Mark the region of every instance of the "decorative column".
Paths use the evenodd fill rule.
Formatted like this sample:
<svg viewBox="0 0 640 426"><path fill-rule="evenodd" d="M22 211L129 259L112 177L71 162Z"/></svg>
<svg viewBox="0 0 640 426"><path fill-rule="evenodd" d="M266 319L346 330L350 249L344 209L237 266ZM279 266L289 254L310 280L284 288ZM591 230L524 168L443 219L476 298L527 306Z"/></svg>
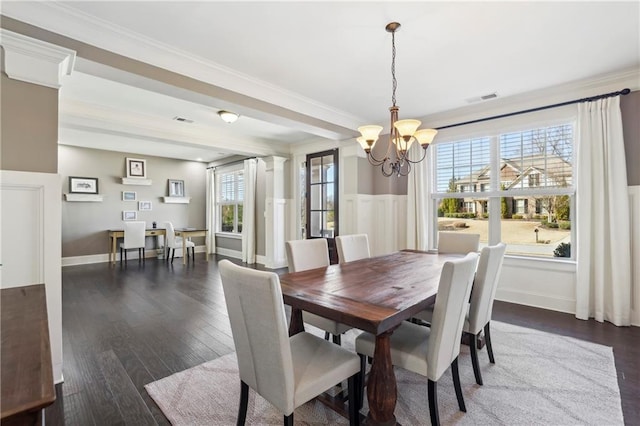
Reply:
<svg viewBox="0 0 640 426"><path fill-rule="evenodd" d="M1 288L20 287L38 284L45 284L54 382L62 382L61 241L61 185L57 162L58 140L58 92L64 76L72 72L76 55L74 51L0 28L0 43L4 50L4 56L1 99L2 109L1 123L2 133L0 184L0 196L2 200L1 257L2 271Z"/></svg>
<svg viewBox="0 0 640 426"><path fill-rule="evenodd" d="M286 267L287 263L285 247L286 223L286 206L287 202L284 192L284 164L288 159L284 157L271 156L263 159L266 165L265 176L266 180L265 215L265 267L272 269Z"/></svg>

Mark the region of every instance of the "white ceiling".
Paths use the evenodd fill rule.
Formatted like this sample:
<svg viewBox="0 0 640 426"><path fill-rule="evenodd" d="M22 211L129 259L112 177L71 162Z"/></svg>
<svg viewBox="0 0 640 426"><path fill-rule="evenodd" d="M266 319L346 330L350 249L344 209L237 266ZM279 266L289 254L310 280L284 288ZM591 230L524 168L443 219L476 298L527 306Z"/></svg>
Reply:
<svg viewBox="0 0 640 426"><path fill-rule="evenodd" d="M396 36L398 89L397 100L402 118L419 117L466 106L469 99L495 92L502 98L560 84L640 67L640 2L198 2L3 2L2 14L132 58L177 72L255 100L254 106L247 102L234 102L230 96L215 98L181 92L81 60L61 91L61 143L209 161L231 154L287 152L289 144L324 138L339 140L353 137L356 126L363 124L387 124L391 95L391 36L383 29L388 22L399 21L403 26ZM231 126L215 117L217 109L233 109L243 116ZM191 119L193 125L171 121L175 115Z"/></svg>

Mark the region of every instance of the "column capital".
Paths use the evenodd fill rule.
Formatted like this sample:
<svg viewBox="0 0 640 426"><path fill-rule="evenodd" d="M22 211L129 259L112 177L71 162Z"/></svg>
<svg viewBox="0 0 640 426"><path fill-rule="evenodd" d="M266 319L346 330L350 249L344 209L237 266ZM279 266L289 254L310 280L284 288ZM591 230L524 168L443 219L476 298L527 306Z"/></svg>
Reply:
<svg viewBox="0 0 640 426"><path fill-rule="evenodd" d="M76 55L75 51L0 28L0 44L4 49L4 70L9 78L58 89L62 86L62 77L71 74L74 66Z"/></svg>
<svg viewBox="0 0 640 426"><path fill-rule="evenodd" d="M266 169L267 171L277 169L282 169L284 164L284 163L289 159L285 157L273 156L269 156L267 157L263 157L262 159L266 164Z"/></svg>

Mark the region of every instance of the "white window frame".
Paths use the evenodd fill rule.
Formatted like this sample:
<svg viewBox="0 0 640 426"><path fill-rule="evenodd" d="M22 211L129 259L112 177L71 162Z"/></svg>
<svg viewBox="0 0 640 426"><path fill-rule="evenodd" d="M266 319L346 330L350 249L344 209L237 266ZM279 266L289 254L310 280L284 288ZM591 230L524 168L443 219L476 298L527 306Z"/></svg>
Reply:
<svg viewBox="0 0 640 426"><path fill-rule="evenodd" d="M512 253L508 256L541 260L564 261L568 260L575 261L577 238L575 222L575 195L577 128L575 117L540 122L532 120L529 124L520 120L519 125L506 125L502 128L498 127L494 129L485 127L482 131L471 133L462 133L458 136L453 135L434 143L434 147L440 144L454 143L473 139L490 138L490 184L485 190L472 192L456 192L438 193L436 188L437 182L437 156L436 149L432 150L430 175L431 185L429 192L429 197L432 201L431 206L433 210L431 227L434 231L430 243L430 249L435 250L437 241L438 217L437 210L442 199L451 198L481 200L488 200L489 226L488 245L498 244L501 240L501 198L506 196L511 197L524 196L528 197L550 195L558 196L569 195L570 199L570 220L572 224L570 233L571 249L571 258L554 258L525 256ZM571 125L573 129L572 163L572 183L570 187L548 188L541 187L522 189L501 190L500 173L495 173L500 167L500 135L508 133L523 132L534 129L554 127L560 125ZM469 184L465 182L465 189Z"/></svg>
<svg viewBox="0 0 640 426"><path fill-rule="evenodd" d="M225 168L220 171L216 170L216 218L217 228L216 233L228 236L241 236L243 232L238 232L238 221L239 217L238 212L238 206L243 206L243 199L238 199L238 175L242 176L244 171L243 165L241 164L235 167ZM222 231L222 207L230 205L234 206L234 216L233 231ZM234 195L233 200L222 200L222 191L223 175L235 175L234 180L234 190L233 188Z"/></svg>

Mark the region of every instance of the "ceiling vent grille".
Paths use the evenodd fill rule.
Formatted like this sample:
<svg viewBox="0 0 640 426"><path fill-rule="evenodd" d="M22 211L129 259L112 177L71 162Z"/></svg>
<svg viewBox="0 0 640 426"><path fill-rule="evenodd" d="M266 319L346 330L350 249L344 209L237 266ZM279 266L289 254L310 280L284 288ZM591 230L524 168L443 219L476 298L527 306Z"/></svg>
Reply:
<svg viewBox="0 0 640 426"><path fill-rule="evenodd" d="M178 116L176 116L172 118L174 119L172 120L177 121L191 124L192 123L195 121L182 117Z"/></svg>
<svg viewBox="0 0 640 426"><path fill-rule="evenodd" d="M492 92L494 93L491 93L476 97L466 99L467 104L468 103L475 103L489 100L497 98L498 96L496 92Z"/></svg>

